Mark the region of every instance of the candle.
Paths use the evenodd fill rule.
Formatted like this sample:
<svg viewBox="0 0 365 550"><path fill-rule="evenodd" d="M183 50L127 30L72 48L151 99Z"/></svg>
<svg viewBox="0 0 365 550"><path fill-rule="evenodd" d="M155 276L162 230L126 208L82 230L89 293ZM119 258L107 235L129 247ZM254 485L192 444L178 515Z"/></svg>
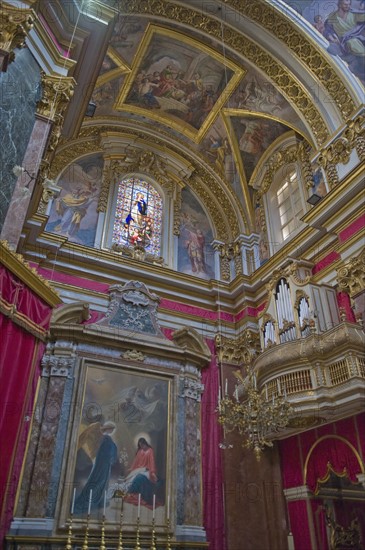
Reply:
<svg viewBox="0 0 365 550"><path fill-rule="evenodd" d="M167 502L167 518L169 521L170 515L170 495L168 495Z"/></svg>
<svg viewBox="0 0 365 550"><path fill-rule="evenodd" d="M238 392L238 388L236 384L234 395L237 403L239 402Z"/></svg>
<svg viewBox="0 0 365 550"><path fill-rule="evenodd" d="M268 401L268 391L267 384L265 384L265 393L266 401Z"/></svg>
<svg viewBox="0 0 365 550"><path fill-rule="evenodd" d="M72 516L74 512L75 498L76 492L76 488L74 488L73 495L73 497L71 509L71 514Z"/></svg>
<svg viewBox="0 0 365 550"><path fill-rule="evenodd" d="M228 391L228 381L226 377L225 382L225 396L227 395Z"/></svg>
<svg viewBox="0 0 365 550"><path fill-rule="evenodd" d="M255 373L253 376L254 388L256 391L257 387L257 383L256 376Z"/></svg>
<svg viewBox="0 0 365 550"><path fill-rule="evenodd" d="M106 510L106 490L104 493L104 507L103 512L105 518Z"/></svg>
<svg viewBox="0 0 365 550"><path fill-rule="evenodd" d="M277 385L278 395L282 394L281 393L279 379L277 379Z"/></svg>
<svg viewBox="0 0 365 550"><path fill-rule="evenodd" d="M88 513L89 516L91 511L92 493L92 489L91 488L89 495Z"/></svg>
<svg viewBox="0 0 365 550"><path fill-rule="evenodd" d="M139 492L138 499L138 507L137 516L139 519L140 515L140 511L141 499L141 495Z"/></svg>
<svg viewBox="0 0 365 550"><path fill-rule="evenodd" d="M153 503L152 516L154 520L155 518L155 510L156 496L157 495L153 494Z"/></svg>

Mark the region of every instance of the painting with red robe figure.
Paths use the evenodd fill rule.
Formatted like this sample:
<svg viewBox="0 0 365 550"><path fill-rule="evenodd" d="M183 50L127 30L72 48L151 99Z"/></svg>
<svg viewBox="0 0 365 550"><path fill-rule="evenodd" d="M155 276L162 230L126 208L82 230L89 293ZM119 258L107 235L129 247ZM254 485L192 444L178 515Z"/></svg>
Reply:
<svg viewBox="0 0 365 550"><path fill-rule="evenodd" d="M84 397L77 437L73 489L70 493L70 506L75 518L85 518L89 512L91 518L100 519L104 513L108 522L119 522L122 501L125 521L135 523L139 511L141 519L149 522L155 509L156 523L165 523L167 510L166 481L166 468L168 451L167 428L167 419L169 392L169 381L163 378L130 371L98 366L88 366L86 376Z"/></svg>

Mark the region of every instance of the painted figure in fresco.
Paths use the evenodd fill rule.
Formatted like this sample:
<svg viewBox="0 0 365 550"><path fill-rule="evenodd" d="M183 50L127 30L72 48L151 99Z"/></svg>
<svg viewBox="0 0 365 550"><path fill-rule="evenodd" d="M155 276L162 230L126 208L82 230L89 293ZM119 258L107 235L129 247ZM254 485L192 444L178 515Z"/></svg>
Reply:
<svg viewBox="0 0 365 550"><path fill-rule="evenodd" d="M201 230L197 229L195 232L188 230L188 238L185 242L191 266L193 272L196 273L206 272L205 256L204 252L205 242L205 238Z"/></svg>
<svg viewBox="0 0 365 550"><path fill-rule="evenodd" d="M329 15L325 21L324 35L330 43L328 50L331 54L340 56L348 63L352 71L359 76L364 77L365 45L365 11L363 10L358 13L351 12L351 0L338 0L338 5L337 9Z"/></svg>
<svg viewBox="0 0 365 550"><path fill-rule="evenodd" d="M137 451L131 466L130 468L130 472L122 484L124 490L130 495L141 495L141 499L147 504L151 505L153 501L153 495L156 494L161 484L158 478L154 452L151 446L144 437L139 437L137 445ZM135 499L127 497L126 502L130 501L134 503Z"/></svg>
<svg viewBox="0 0 365 550"><path fill-rule="evenodd" d="M78 186L71 193L67 193L61 197L58 198L56 202L56 211L60 218L59 222L54 229L61 232L66 235L73 236L77 235L82 220L85 216L89 207L96 195L97 189L91 188L86 188L82 186Z"/></svg>
<svg viewBox="0 0 365 550"><path fill-rule="evenodd" d="M91 510L103 508L105 495L108 489L111 467L118 462L118 456L117 447L112 438L115 432L116 426L114 422L108 421L98 428L102 436L101 442L97 452L93 466L88 478L81 492L75 500L74 513L79 514L87 513L89 504L90 492L92 490ZM81 434L80 439L85 439L85 431L89 437L90 428L96 427L92 425Z"/></svg>

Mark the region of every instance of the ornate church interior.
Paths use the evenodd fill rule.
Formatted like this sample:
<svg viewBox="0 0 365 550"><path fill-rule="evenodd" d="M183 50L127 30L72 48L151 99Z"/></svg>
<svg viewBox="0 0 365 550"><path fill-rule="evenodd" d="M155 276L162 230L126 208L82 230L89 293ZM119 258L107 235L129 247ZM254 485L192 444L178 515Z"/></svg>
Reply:
<svg viewBox="0 0 365 550"><path fill-rule="evenodd" d="M7 0L0 5L1 243L1 373L3 400L0 428L2 446L0 475L1 543L5 549L27 550L90 549L328 550L365 549L365 267L364 162L365 6L360 0L87 0Z"/></svg>

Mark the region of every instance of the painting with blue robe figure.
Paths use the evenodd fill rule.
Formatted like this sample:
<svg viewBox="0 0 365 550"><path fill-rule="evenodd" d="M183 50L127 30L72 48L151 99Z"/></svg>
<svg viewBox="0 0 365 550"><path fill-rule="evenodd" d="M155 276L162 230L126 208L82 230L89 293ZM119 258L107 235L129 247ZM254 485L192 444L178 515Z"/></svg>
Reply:
<svg viewBox="0 0 365 550"><path fill-rule="evenodd" d="M103 159L100 153L82 158L68 166L61 175L57 182L61 190L60 194L53 202L46 227L46 231L67 237L69 241L88 246L94 246L98 217L97 207L101 188L103 167Z"/></svg>
<svg viewBox="0 0 365 550"><path fill-rule="evenodd" d="M90 513L91 518L100 518L105 513L106 519L118 523L123 500L124 519L135 523L139 507L142 517L150 518L153 505L155 509L156 522L164 523L166 519L166 469L168 449L167 434L167 419L169 392L169 381L163 378L118 369L89 366L87 370L84 398L78 433L74 476L73 481L74 491L71 496L70 507L75 517L85 517Z"/></svg>

